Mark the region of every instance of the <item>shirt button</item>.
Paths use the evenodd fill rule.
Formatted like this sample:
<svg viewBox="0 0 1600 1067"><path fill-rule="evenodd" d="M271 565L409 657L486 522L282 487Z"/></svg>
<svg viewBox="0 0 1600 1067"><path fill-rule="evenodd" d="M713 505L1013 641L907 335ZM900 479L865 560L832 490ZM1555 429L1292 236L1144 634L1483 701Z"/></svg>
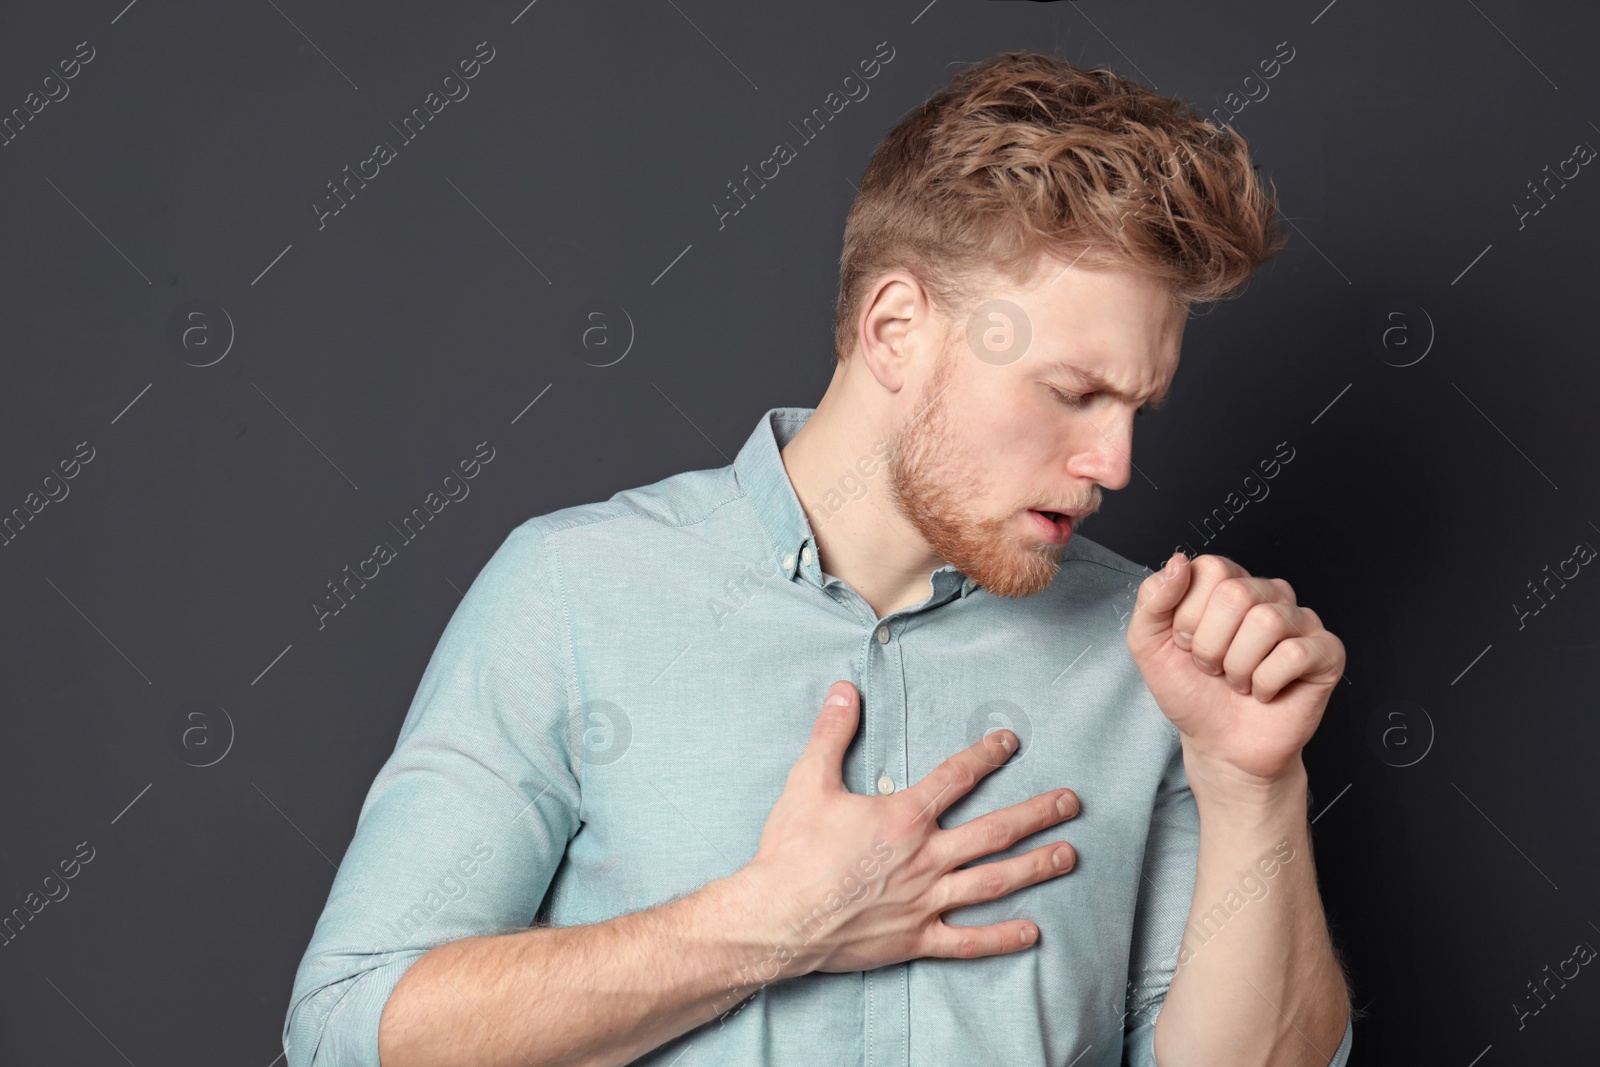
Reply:
<svg viewBox="0 0 1600 1067"><path fill-rule="evenodd" d="M893 792L895 788L895 783L887 774L883 774L878 778L876 783L877 791L881 794L887 795Z"/></svg>
<svg viewBox="0 0 1600 1067"><path fill-rule="evenodd" d="M795 559L794 554L787 554L783 559L783 567L785 571L792 569L794 565Z"/></svg>
<svg viewBox="0 0 1600 1067"><path fill-rule="evenodd" d="M811 563L813 556L812 549L808 546L802 549L801 557L802 561L807 564Z"/></svg>
<svg viewBox="0 0 1600 1067"><path fill-rule="evenodd" d="M876 632L876 637L880 644L886 644L889 640L889 628L885 625L880 625Z"/></svg>

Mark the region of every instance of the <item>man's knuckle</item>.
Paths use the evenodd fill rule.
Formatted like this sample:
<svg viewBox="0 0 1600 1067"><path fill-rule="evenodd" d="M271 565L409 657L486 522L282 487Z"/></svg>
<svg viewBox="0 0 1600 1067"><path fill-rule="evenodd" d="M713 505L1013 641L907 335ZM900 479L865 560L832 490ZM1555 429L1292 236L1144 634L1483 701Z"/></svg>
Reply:
<svg viewBox="0 0 1600 1067"><path fill-rule="evenodd" d="M1278 604L1271 602L1258 602L1246 610L1243 623L1266 632L1279 634L1291 632L1292 628L1287 615Z"/></svg>
<svg viewBox="0 0 1600 1067"><path fill-rule="evenodd" d="M1236 578L1228 578L1219 583L1213 593L1220 603L1229 608L1237 609L1256 603L1257 598L1255 592L1243 580Z"/></svg>

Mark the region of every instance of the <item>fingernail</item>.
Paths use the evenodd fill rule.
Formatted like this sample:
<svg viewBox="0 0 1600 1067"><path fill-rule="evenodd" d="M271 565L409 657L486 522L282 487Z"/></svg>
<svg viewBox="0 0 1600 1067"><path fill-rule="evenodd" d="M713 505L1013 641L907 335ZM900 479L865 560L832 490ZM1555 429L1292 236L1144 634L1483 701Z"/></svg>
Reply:
<svg viewBox="0 0 1600 1067"><path fill-rule="evenodd" d="M849 704L850 700L847 694L841 691L833 691L827 698L825 702L827 705L838 706L844 706Z"/></svg>
<svg viewBox="0 0 1600 1067"><path fill-rule="evenodd" d="M1186 649L1191 644L1193 635L1190 631L1177 631L1174 636L1176 641L1180 647Z"/></svg>
<svg viewBox="0 0 1600 1067"><path fill-rule="evenodd" d="M1070 854L1070 850L1065 847L1054 849L1051 856L1052 864L1056 869L1061 869L1065 867L1068 861Z"/></svg>
<svg viewBox="0 0 1600 1067"><path fill-rule="evenodd" d="M1064 793L1057 797L1056 806L1059 814L1064 817L1069 816L1072 812L1072 801L1069 794Z"/></svg>

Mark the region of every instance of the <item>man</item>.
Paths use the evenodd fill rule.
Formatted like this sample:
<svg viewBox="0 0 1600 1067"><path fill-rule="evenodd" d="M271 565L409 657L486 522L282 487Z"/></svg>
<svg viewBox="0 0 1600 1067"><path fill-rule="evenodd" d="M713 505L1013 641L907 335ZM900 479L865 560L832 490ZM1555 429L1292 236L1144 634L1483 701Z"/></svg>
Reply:
<svg viewBox="0 0 1600 1067"><path fill-rule="evenodd" d="M1282 242L1241 140L1131 81L1020 51L972 67L898 124L874 155L846 225L833 380L815 409L769 409L729 467L688 473L522 523L486 565L447 627L362 815L298 974L284 1032L290 1066L443 1064L1080 1065L1345 1064L1352 1043L1348 994L1316 891L1302 753L1342 672L1345 650L1283 580L1257 578L1223 557L1175 555L1156 573L1086 539L1074 528L1130 476L1133 419L1169 392L1190 305L1234 293Z"/></svg>

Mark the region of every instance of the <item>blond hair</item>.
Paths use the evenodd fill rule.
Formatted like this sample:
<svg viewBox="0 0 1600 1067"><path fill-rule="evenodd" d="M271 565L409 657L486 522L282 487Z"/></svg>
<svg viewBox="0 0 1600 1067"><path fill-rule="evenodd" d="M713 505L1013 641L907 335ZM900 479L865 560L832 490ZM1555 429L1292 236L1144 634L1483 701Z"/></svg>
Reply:
<svg viewBox="0 0 1600 1067"><path fill-rule="evenodd" d="M1212 125L1181 99L1165 97L1106 68L1087 70L1052 55L1025 50L1004 52L957 72L948 85L900 120L873 152L845 223L835 326L836 357L842 361L854 347L857 321L870 284L888 270L906 270L922 282L942 314L954 318L974 303L973 282L998 275L1022 283L1043 252L1089 268L1131 268L1162 280L1178 307L1221 300L1240 294L1253 272L1282 248L1286 239L1276 222L1276 196L1259 182L1245 140L1229 127Z"/></svg>

